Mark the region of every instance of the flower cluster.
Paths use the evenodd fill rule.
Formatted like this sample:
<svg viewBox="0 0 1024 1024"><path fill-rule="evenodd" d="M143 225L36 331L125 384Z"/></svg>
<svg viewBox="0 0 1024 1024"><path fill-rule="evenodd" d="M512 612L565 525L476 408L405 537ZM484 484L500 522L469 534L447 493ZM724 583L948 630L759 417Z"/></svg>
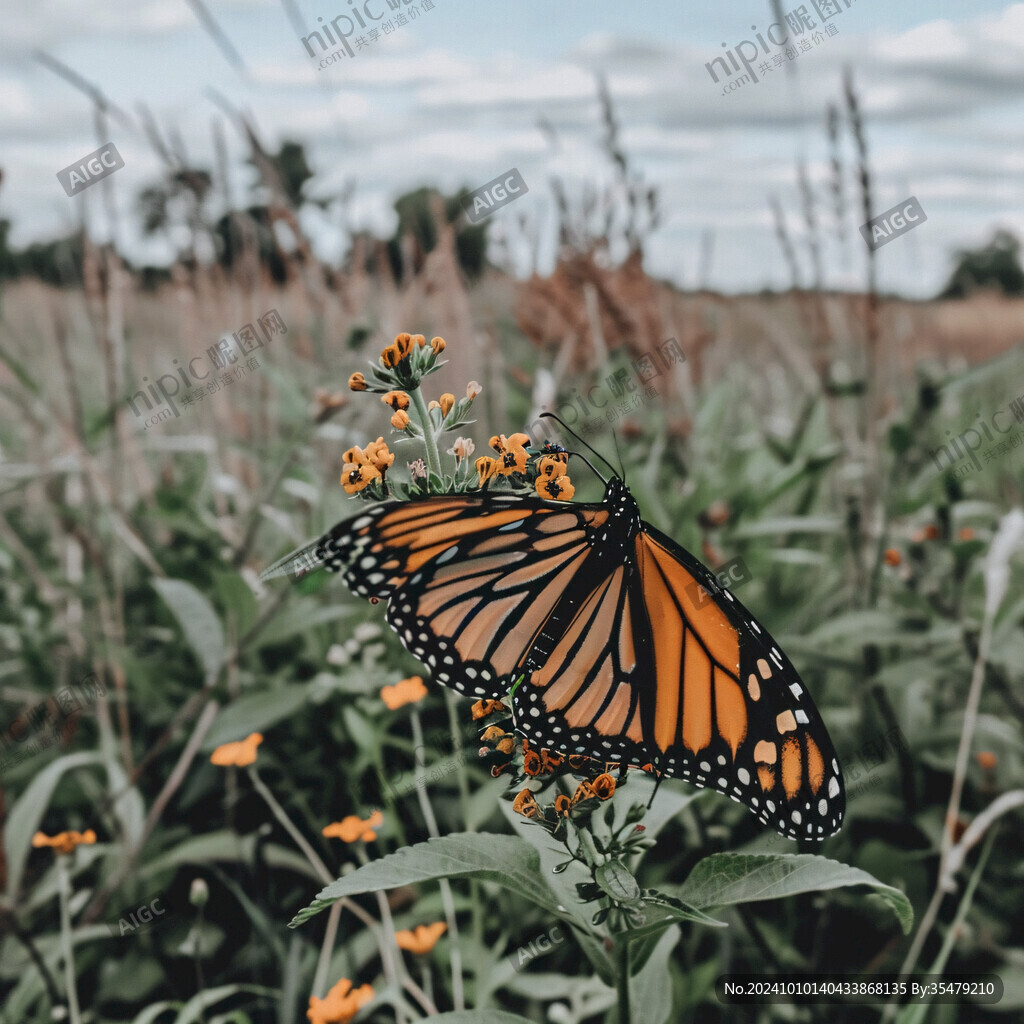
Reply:
<svg viewBox="0 0 1024 1024"><path fill-rule="evenodd" d="M376 840L377 834L375 830L379 828L383 822L383 814L378 810L374 810L367 819L361 819L356 815L348 815L339 822L334 822L323 828L322 833L327 838L337 838L346 843L352 843L357 841L370 842Z"/></svg>
<svg viewBox="0 0 1024 1024"><path fill-rule="evenodd" d="M383 497L383 489L385 474L394 462L395 457L381 436L375 441L370 443L365 449L355 445L343 454L343 470L341 476L341 483L349 495L355 494L369 487L373 488L375 498Z"/></svg>
<svg viewBox="0 0 1024 1024"><path fill-rule="evenodd" d="M390 425L399 435L396 442L421 442L423 455L406 461L410 474L409 484L386 478L396 459L381 436L364 449L354 445L345 454L341 481L347 493L376 501L392 495L405 498L445 493L460 493L500 483L522 490L531 490L544 499L569 501L576 491L567 473L568 453L553 444L536 449L527 433L497 434L488 443L496 454L471 460L477 447L471 438L458 435L446 450L440 443L442 434L453 434L468 423L473 401L483 392L477 381L469 381L462 399L448 391L427 402L420 387L424 378L445 364L437 359L447 346L439 336L427 343L425 335L401 334L382 351L368 373L355 372L349 379L350 391L375 393L390 411ZM454 459L454 465L442 463L442 449Z"/></svg>
<svg viewBox="0 0 1024 1024"><path fill-rule="evenodd" d="M402 333L395 336L394 342L383 350L376 364L371 364L370 380L366 379L363 373L353 373L349 380L349 389L355 392L364 391L380 393L398 389L409 391L418 389L421 379L439 368L438 359L445 347L445 341L439 337L432 338L428 346L425 336Z"/></svg>
<svg viewBox="0 0 1024 1024"><path fill-rule="evenodd" d="M59 833L51 838L38 830L34 835L31 843L34 848L50 847L60 854L71 854L78 845L90 845L96 842L96 834L92 829L88 829L84 833L72 830Z"/></svg>
<svg viewBox="0 0 1024 1024"><path fill-rule="evenodd" d="M325 998L310 997L307 1017L311 1024L346 1024L353 1019L359 1009L371 1001L374 996L374 989L366 983L354 990L352 982L346 978L341 978L330 990Z"/></svg>

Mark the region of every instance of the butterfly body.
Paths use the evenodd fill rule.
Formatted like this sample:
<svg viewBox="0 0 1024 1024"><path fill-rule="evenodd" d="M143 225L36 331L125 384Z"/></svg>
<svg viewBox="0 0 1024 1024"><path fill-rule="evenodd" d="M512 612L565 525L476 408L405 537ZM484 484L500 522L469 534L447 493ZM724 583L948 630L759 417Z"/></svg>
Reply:
<svg viewBox="0 0 1024 1024"><path fill-rule="evenodd" d="M714 789L745 805L764 822L789 837L823 838L838 830L846 801L842 778L828 733L793 667L768 633L698 560L646 522L625 483L613 477L601 503L564 502L489 493L447 495L378 505L338 525L300 554L306 563L339 572L358 596L388 600L387 619L408 649L429 667L436 681L470 697L499 700L511 690L514 727L539 748L641 767ZM290 556L263 575L287 573Z"/></svg>

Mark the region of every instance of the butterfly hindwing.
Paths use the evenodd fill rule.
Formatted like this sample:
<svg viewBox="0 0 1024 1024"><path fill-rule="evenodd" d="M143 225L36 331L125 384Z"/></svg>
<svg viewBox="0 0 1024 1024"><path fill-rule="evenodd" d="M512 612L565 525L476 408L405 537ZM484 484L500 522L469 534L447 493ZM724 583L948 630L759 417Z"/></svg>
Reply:
<svg viewBox="0 0 1024 1024"><path fill-rule="evenodd" d="M769 634L732 595L721 589L712 574L686 551L647 524L640 524L617 567L588 584L564 633L539 665L533 665L512 699L516 727L538 746L641 766L650 762L657 771L715 789L748 806L761 820L787 836L821 838L837 831L845 805L841 775L829 737L797 674Z"/></svg>
<svg viewBox="0 0 1024 1024"><path fill-rule="evenodd" d="M747 805L762 821L790 837L823 838L838 831L845 809L845 793L838 761L825 726L797 672L774 639L731 592L720 587L712 574L682 547L646 523L639 542L653 552L653 561L662 565L674 562L685 577L679 599L687 619L705 618L696 631L705 639L717 633L721 646L710 652L715 671L691 677L692 663L684 668L679 735L664 756L697 761L681 774L700 785L708 785ZM687 717L694 707L707 708L699 731ZM709 725L714 742L704 751L699 747ZM689 624L684 645L684 659L692 654ZM652 600L658 594L645 577L644 592ZM715 654L729 663L722 667ZM694 680L700 681L694 694ZM738 654L738 670L733 669Z"/></svg>

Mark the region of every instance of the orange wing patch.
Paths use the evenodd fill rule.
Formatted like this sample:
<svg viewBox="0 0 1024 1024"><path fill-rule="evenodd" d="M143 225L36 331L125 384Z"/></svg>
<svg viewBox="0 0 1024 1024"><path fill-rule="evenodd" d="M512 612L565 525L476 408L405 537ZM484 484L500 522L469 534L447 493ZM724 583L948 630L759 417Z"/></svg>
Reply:
<svg viewBox="0 0 1024 1024"><path fill-rule="evenodd" d="M739 684L740 655L738 634L723 611L710 600L698 607L691 598L701 584L661 545L645 533L638 534L635 542L639 569L653 637L656 677L654 742L664 753L676 742L679 733L680 690L682 707L681 726L683 744L695 754L710 744L713 724L735 755L748 730L746 705ZM714 691L715 720L712 724L712 687Z"/></svg>

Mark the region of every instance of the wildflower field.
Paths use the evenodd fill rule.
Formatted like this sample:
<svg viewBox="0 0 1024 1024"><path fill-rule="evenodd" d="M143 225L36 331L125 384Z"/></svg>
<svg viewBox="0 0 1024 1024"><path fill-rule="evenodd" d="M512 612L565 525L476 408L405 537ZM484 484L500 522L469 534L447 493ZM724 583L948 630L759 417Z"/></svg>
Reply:
<svg viewBox="0 0 1024 1024"><path fill-rule="evenodd" d="M437 1020L451 1024L988 1023L1024 1016L1024 452L1024 298L986 290L922 302L891 295L853 224L878 212L864 107L850 71L827 121L853 159L825 165L820 187L796 170L801 215L775 216L778 253L793 278L785 291L733 294L666 283L644 264L667 204L624 147L612 89L595 79L595 120L607 190L550 180L558 243L554 265L515 269L508 253L540 227L506 210L501 231L469 222L463 199L425 187L398 200L392 241L355 228L342 259L319 258L305 218L301 145L262 138L256 118L225 100L220 131L234 133L255 176L245 206L210 205L224 169L199 172L147 121L165 176L134 209L177 240L176 256L158 272L133 263L90 221L48 260L0 280L0 1020L6 1024L313 1024ZM679 653L680 697L667 697L661 670L625 685L622 666L700 641L715 665L724 608L736 600L770 643L749 676L699 675ZM865 266L861 286L843 290L802 274L831 231ZM600 602L626 584L613 550L634 500L643 521L634 589L612 617ZM670 567L666 536L712 571ZM774 714L779 690L814 699Z"/></svg>

